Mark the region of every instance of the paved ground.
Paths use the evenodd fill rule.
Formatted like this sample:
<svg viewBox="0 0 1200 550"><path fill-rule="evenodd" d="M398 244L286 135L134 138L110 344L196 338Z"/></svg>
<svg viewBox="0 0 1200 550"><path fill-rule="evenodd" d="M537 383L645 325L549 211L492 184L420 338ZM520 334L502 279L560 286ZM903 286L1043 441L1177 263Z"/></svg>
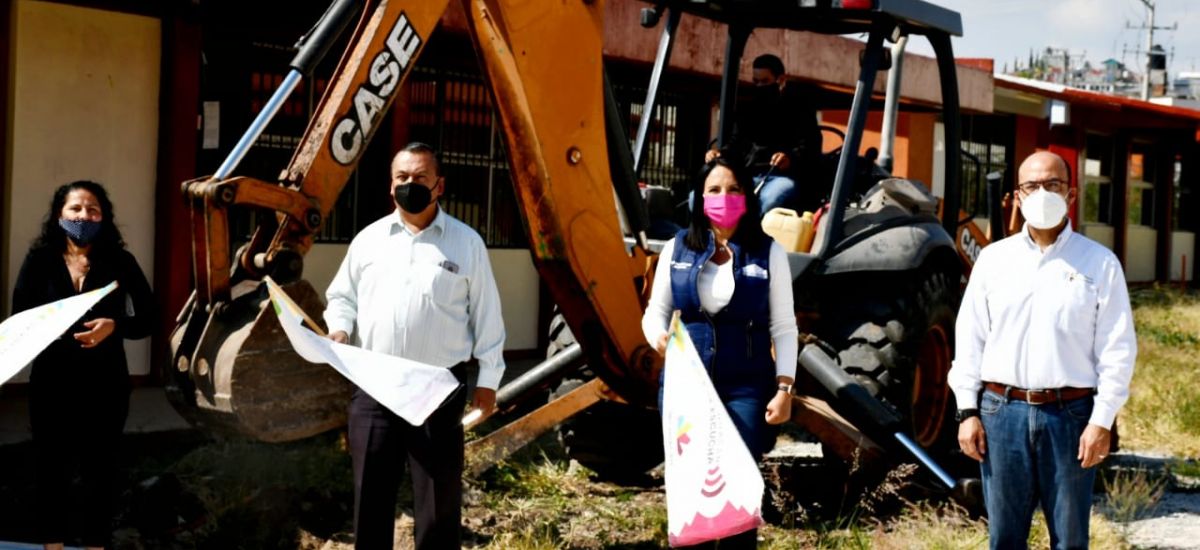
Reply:
<svg viewBox="0 0 1200 550"><path fill-rule="evenodd" d="M1171 549L1200 549L1200 493L1188 493L1172 492L1166 494L1149 517L1133 522L1129 526L1129 542L1138 548Z"/></svg>
<svg viewBox="0 0 1200 550"><path fill-rule="evenodd" d="M164 389L155 387L145 387L133 389L130 402L130 412L125 428L126 433L145 433L162 431L191 429L185 420L179 416L167 400ZM0 446L23 442L30 439L27 396L22 392L12 392L0 399ZM0 550L6 550L2 545Z"/></svg>
<svg viewBox="0 0 1200 550"><path fill-rule="evenodd" d="M144 433L191 429L190 425L179 415L167 400L164 389L160 387L141 387L133 390L130 402L130 412L125 428L125 433ZM0 388L0 421L0 446L24 442L30 439L28 416L28 402L26 392L19 388ZM505 384L539 363L536 359L509 360L504 379ZM473 387L476 373L472 370L468 375ZM8 550L1 545L0 550Z"/></svg>
<svg viewBox="0 0 1200 550"><path fill-rule="evenodd" d="M1176 550L1187 549L1200 549L1200 480L1175 475L1172 479L1166 492L1158 503L1143 518L1123 525L1129 542L1136 549ZM1117 469L1127 469L1160 472L1169 467L1176 459L1165 455L1149 452L1136 452L1122 451L1113 455L1106 467Z"/></svg>

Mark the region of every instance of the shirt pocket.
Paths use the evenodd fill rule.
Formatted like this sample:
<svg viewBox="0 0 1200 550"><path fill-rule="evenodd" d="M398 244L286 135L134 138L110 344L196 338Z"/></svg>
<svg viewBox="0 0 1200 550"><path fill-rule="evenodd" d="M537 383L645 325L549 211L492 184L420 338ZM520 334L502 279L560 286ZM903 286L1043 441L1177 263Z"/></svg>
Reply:
<svg viewBox="0 0 1200 550"><path fill-rule="evenodd" d="M1064 274L1061 284L1055 293L1061 301L1056 321L1057 327L1061 332L1068 333L1094 334L1096 317L1098 308L1098 288L1089 278L1077 272L1069 272Z"/></svg>
<svg viewBox="0 0 1200 550"><path fill-rule="evenodd" d="M467 277L454 273L438 264L418 264L414 266L415 272L414 280L418 285L417 292L438 306L444 309L459 309L466 310L468 285Z"/></svg>

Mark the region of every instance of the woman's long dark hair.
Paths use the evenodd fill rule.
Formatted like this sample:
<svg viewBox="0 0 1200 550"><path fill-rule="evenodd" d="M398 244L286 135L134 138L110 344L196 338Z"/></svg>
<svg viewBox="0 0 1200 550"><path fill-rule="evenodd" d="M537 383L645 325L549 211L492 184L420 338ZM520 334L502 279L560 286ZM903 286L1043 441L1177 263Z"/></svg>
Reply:
<svg viewBox="0 0 1200 550"><path fill-rule="evenodd" d="M100 205L102 216L100 231L92 242L88 256L107 255L126 246L122 236L115 223L113 205L104 187L94 181L80 180L60 186L54 193L39 236L34 241L33 248L50 250L61 253L66 249L67 234L59 225L62 210L71 191L84 190L94 195Z"/></svg>
<svg viewBox="0 0 1200 550"><path fill-rule="evenodd" d="M746 211L739 221L731 241L740 246L755 249L770 242L760 225L760 205L754 190L755 185L753 179L745 168L728 161L724 154L707 163L701 169L692 191L692 211L685 242L686 246L696 251L703 251L707 249L712 224L703 210L705 181L714 168L719 166L729 169L746 197Z"/></svg>

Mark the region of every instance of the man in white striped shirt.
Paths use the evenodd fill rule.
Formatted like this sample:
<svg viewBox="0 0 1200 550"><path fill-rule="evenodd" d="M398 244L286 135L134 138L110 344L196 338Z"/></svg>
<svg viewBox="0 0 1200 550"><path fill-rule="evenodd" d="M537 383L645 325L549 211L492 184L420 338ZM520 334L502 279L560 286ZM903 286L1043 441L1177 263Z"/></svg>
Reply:
<svg viewBox="0 0 1200 550"><path fill-rule="evenodd" d="M981 463L992 548L1025 548L1034 509L1041 504L1054 548L1086 548L1095 466L1107 456L1113 419L1127 398L1136 354L1136 339L1126 283L1120 263L1109 249L1074 232L1065 214L1075 199L1069 167L1060 156L1042 151L1028 157L1019 169L1017 201L1026 222L1021 232L986 247L973 268L956 324L956 355L948 379L959 406L959 443L964 453Z"/></svg>
<svg viewBox="0 0 1200 550"><path fill-rule="evenodd" d="M504 370L503 345L505 336L499 298L485 244L474 230L440 209L437 201L446 188L432 147L412 142L396 155L391 166L391 189L396 211L366 227L356 236L327 292L328 305L324 315L332 340L346 343L352 340L362 348L448 368L465 384L465 364L472 356L478 360L479 372L472 404L486 414L495 408L495 392ZM420 426L411 425L356 388L349 409L349 436L355 479L355 532L357 549L392 549L395 505L405 455L408 460L414 491L415 540L417 548L459 548L460 537L464 433L461 422L466 393L463 386Z"/></svg>

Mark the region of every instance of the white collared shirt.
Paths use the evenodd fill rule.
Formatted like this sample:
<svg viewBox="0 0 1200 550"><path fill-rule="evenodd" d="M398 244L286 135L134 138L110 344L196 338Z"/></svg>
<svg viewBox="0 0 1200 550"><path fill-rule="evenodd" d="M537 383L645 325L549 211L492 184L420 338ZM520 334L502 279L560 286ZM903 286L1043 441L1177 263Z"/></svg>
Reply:
<svg viewBox="0 0 1200 550"><path fill-rule="evenodd" d="M402 222L398 212L394 212L364 228L352 241L345 257L326 294L328 304L324 314L330 333L340 330L352 335L352 341L364 349L398 356L436 366L450 367L474 357L479 361L478 387L497 389L505 367L502 354L505 335L498 292L484 242L476 231L439 209L434 219L427 228L414 235Z"/></svg>
<svg viewBox="0 0 1200 550"><path fill-rule="evenodd" d="M1095 388L1097 392L1090 423L1109 429L1117 412L1127 399L1136 355L1136 338L1127 288L1122 268L1114 254L1103 246L1073 231L1069 221L1057 240L1043 252L1029 234L1027 225L1021 232L984 248L972 271L958 316L956 328L956 355L948 378L960 408L976 408L982 382L992 382L1028 389L1046 389L1068 387Z"/></svg>
<svg viewBox="0 0 1200 550"><path fill-rule="evenodd" d="M778 243L771 242L767 273L769 277L768 298L770 310L770 332L774 346L776 369L776 376L794 378L799 347L797 326L794 314L792 288L792 279L786 253ZM670 277L670 268L676 239L668 240L660 253L649 301L642 319L642 330L648 342L654 343L666 332L674 309ZM730 302L734 289L733 261L719 265L709 261L701 269L697 282L697 288L702 308L710 314L716 314Z"/></svg>

